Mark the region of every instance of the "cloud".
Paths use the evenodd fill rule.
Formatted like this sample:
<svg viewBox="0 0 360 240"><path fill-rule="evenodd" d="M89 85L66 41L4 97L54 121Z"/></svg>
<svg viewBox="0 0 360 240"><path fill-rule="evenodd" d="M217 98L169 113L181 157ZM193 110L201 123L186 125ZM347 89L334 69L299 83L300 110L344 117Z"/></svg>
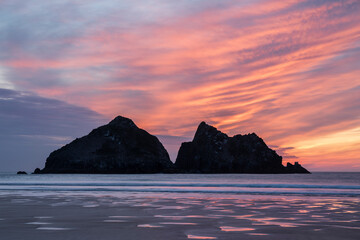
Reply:
<svg viewBox="0 0 360 240"><path fill-rule="evenodd" d="M284 161L283 160L283 165L286 165L286 162L290 160L298 159L298 157L294 155L290 155L286 152L295 148L293 147L281 147L274 145L269 145L268 147L276 151L278 155L282 156Z"/></svg>
<svg viewBox="0 0 360 240"><path fill-rule="evenodd" d="M78 126L93 126L97 123L104 121L104 117L97 113L88 109L82 107L78 107L58 100L41 97L29 92L21 92L13 90L4 89L0 89L0 118L1 134L18 134L55 135L62 135L65 127L72 134L78 134L84 130Z"/></svg>
<svg viewBox="0 0 360 240"><path fill-rule="evenodd" d="M201 121L205 120L228 134L256 132L268 143L283 149L289 146L297 146L287 150L289 156L297 156L299 161L317 168L324 166L325 162L311 163L320 151L324 159L333 159L334 155L347 159L349 166L356 167L357 138L351 137L352 141L348 148L340 148L336 153L317 148L309 155L301 150L300 143L316 140L348 131L359 126L359 53L360 49L359 2L351 0L339 1L311 1L305 0L283 1L167 1L163 0L139 1L59 1L27 1L13 0L0 2L0 48L7 50L0 52L0 86L8 86L17 91L30 91L46 99L56 99L103 114L109 119L119 114L123 114L135 120L138 125L154 134L190 138ZM39 135L58 136L55 130L45 131ZM33 116L34 109L24 109L23 115Z"/></svg>
<svg viewBox="0 0 360 240"><path fill-rule="evenodd" d="M83 107L79 107L57 100L45 98L29 92L22 92L6 89L0 89L0 134L1 154L1 171L6 171L20 169L32 170L36 167L42 167L48 154L76 137L82 136L86 134L96 127L107 122L106 118L99 114Z"/></svg>
<svg viewBox="0 0 360 240"><path fill-rule="evenodd" d="M14 87L12 83L7 80L7 73L6 69L0 66L0 88L9 89L13 89Z"/></svg>

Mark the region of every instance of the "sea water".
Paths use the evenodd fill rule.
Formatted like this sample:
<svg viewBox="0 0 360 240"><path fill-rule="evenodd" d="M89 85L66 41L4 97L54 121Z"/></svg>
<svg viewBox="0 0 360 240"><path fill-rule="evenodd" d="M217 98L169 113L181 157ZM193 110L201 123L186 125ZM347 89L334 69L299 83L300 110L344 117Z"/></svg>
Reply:
<svg viewBox="0 0 360 240"><path fill-rule="evenodd" d="M60 174L18 175L11 173L0 173L0 195L25 194L25 195L58 194L82 194L89 195L104 194L116 196L123 196L130 193L139 193L147 195L156 194L162 194L169 196L172 194L179 194L183 195L200 194L204 196L210 196L218 194L225 195L255 195L310 196L353 197L357 198L360 197L360 173L340 172L317 172L310 174L115 174L111 175L95 174Z"/></svg>

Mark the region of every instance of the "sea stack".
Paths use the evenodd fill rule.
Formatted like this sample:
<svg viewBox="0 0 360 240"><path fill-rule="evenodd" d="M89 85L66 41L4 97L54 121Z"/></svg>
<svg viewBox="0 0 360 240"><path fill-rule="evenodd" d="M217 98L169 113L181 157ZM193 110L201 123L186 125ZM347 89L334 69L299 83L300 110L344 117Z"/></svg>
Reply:
<svg viewBox="0 0 360 240"><path fill-rule="evenodd" d="M180 171L187 173L310 173L298 163L294 165L291 164L286 167L282 165L282 158L273 150L268 147L263 140L254 133L245 135L237 135L230 137L218 130L214 127L209 125L204 122L201 122L195 134L193 141L189 142L183 142L179 150L175 165Z"/></svg>
<svg viewBox="0 0 360 240"><path fill-rule="evenodd" d="M88 135L75 140L50 154L46 161L45 168L41 170L36 173L159 173L172 171L173 165L166 150L157 138L144 130L137 127L132 120L124 117L118 116L108 124L100 127L91 131Z"/></svg>

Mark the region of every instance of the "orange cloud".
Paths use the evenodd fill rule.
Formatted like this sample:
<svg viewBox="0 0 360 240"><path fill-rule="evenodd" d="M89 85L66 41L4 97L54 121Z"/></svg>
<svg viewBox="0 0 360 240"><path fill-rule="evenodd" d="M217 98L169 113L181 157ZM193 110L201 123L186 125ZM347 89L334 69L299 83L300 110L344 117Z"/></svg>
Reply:
<svg viewBox="0 0 360 240"><path fill-rule="evenodd" d="M354 9L360 9L357 1L347 1L317 4L305 1L262 1L244 6L230 5L220 9L215 8L173 19L161 24L145 24L124 30L116 29L112 31L93 28L88 30L84 36L65 40L74 44L70 57L50 61L30 56L5 62L6 66L21 69L66 69L61 75L65 86L52 89L46 86L30 89L44 96L55 96L71 103L88 107L111 118L115 115L122 114L132 118L142 127L156 134L191 137L199 121L206 120L229 134L256 132L269 143L284 148L291 147L287 152L298 157L300 162L314 169L338 169L337 159L341 157L349 168L360 170L358 155L360 140L357 136L360 123L359 117L360 75L359 61L360 17ZM105 67L101 70L88 73L90 68Z"/></svg>

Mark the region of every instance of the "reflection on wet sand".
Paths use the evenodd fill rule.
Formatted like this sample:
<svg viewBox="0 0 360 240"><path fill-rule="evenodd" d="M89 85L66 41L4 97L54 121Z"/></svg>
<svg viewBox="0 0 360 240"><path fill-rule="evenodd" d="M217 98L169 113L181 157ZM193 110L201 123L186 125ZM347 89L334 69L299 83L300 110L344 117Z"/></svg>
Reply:
<svg viewBox="0 0 360 240"><path fill-rule="evenodd" d="M50 216L36 216L33 218L42 219L50 219L54 217Z"/></svg>
<svg viewBox="0 0 360 240"><path fill-rule="evenodd" d="M297 211L300 213L309 213L309 210L303 210L301 209Z"/></svg>
<svg viewBox="0 0 360 240"><path fill-rule="evenodd" d="M188 218L217 218L214 216L198 215L154 215L154 217L161 218L163 218L175 220L180 220Z"/></svg>
<svg viewBox="0 0 360 240"><path fill-rule="evenodd" d="M47 225L52 223L44 222L29 222L25 224L36 225Z"/></svg>
<svg viewBox="0 0 360 240"><path fill-rule="evenodd" d="M105 220L102 222L115 223L119 223L128 222L126 220L112 219L108 219L110 220Z"/></svg>
<svg viewBox="0 0 360 240"><path fill-rule="evenodd" d="M37 230L43 230L54 231L58 231L71 230L71 228L67 228L53 227L38 227Z"/></svg>
<svg viewBox="0 0 360 240"><path fill-rule="evenodd" d="M236 232L249 231L253 231L256 229L252 228L238 227L224 226L220 226L221 231L228 232Z"/></svg>
<svg viewBox="0 0 360 240"><path fill-rule="evenodd" d="M187 235L187 238L190 239L218 239L215 237L205 236L191 235Z"/></svg>
<svg viewBox="0 0 360 240"><path fill-rule="evenodd" d="M116 215L114 216L107 216L110 218L133 218L136 216L128 216L120 215Z"/></svg>
<svg viewBox="0 0 360 240"><path fill-rule="evenodd" d="M158 224L169 225L198 225L197 223L187 222L161 222Z"/></svg>
<svg viewBox="0 0 360 240"><path fill-rule="evenodd" d="M150 224L141 224L137 225L137 227L146 228L158 228L162 227L162 226Z"/></svg>
<svg viewBox="0 0 360 240"><path fill-rule="evenodd" d="M233 216L234 218L239 219L249 219L255 215L252 214L250 215L245 215Z"/></svg>
<svg viewBox="0 0 360 240"><path fill-rule="evenodd" d="M254 197L248 199L241 196L235 196L226 198L218 196L206 197L193 197L179 196L170 198L166 196L159 197L145 196L140 198L128 197L119 198L111 197L102 197L74 196L49 200L45 198L31 198L26 201L17 201L16 196L1 210L5 210L12 206L17 209L22 206L28 211L35 210L19 224L33 231L42 230L46 235L46 231L59 231L55 234L67 234L65 230L78 231L86 231L86 221L96 224L95 228L111 229L116 232L127 231L134 231L175 233L177 239L231 239L270 238L275 239L280 236L284 239L289 239L296 234L311 236L315 239L327 239L328 235L332 239L341 239L336 237L342 235L355 236L347 239L360 239L360 232L359 201L353 198L344 200L319 198L305 198L299 199L280 197L276 198ZM11 224L11 220L13 211L9 210L8 215L5 215L0 211L1 225ZM44 206L49 206L51 211L36 211ZM68 217L63 216L64 210L71 208ZM79 219L79 223L73 221L74 212ZM84 205L92 205L97 207L84 208ZM27 208L29 201L31 202L31 208ZM116 207L111 203L116 201ZM341 206L341 210L337 209Z"/></svg>
<svg viewBox="0 0 360 240"><path fill-rule="evenodd" d="M248 235L259 236L265 236L270 234L260 233L247 233Z"/></svg>

